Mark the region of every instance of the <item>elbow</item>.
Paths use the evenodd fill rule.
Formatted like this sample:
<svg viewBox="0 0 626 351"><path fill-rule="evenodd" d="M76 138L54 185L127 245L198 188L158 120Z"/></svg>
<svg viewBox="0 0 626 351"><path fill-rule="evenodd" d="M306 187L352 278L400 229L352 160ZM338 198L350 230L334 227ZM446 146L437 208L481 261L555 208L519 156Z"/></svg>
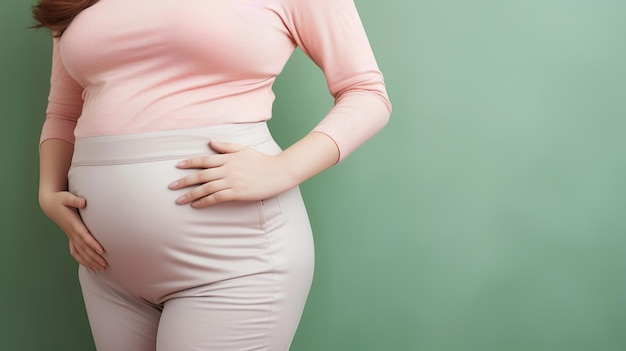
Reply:
<svg viewBox="0 0 626 351"><path fill-rule="evenodd" d="M345 101L353 101L356 106L361 106L361 111L368 115L376 120L376 124L381 128L385 126L389 121L393 109L392 104L388 95L382 76L378 79L372 80L363 80L356 82L342 90L335 93L335 105L339 105Z"/></svg>
<svg viewBox="0 0 626 351"><path fill-rule="evenodd" d="M385 108L385 112L382 112L384 123L383 121L383 126L387 125L390 119L393 109L392 103L386 93L382 97L381 95L381 99L383 103Z"/></svg>
<svg viewBox="0 0 626 351"><path fill-rule="evenodd" d="M366 100L370 102L366 108L370 111L371 115L377 120L379 130L386 126L390 119L393 108L390 100L385 89L383 88L381 89L368 91L369 99Z"/></svg>

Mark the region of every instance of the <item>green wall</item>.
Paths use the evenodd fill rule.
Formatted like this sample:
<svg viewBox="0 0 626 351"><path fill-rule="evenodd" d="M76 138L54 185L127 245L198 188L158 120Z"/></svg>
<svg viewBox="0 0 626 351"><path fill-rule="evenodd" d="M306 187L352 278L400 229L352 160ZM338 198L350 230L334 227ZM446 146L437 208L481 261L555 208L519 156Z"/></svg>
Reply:
<svg viewBox="0 0 626 351"><path fill-rule="evenodd" d="M338 166L302 185L314 226L317 249L317 270L313 288L292 351L413 351L578 351L626 350L626 139L626 21L626 2L614 0L508 0L356 0L385 78L395 111L387 128ZM0 350L93 350L71 259L63 235L38 209L36 198L37 168L37 139L46 101L50 44L46 33L23 29L29 25L29 4L20 0L4 0L0 5L0 105L2 210L0 214ZM309 130L330 106L322 75L301 53L296 54L275 86L278 97L271 126L283 147Z"/></svg>

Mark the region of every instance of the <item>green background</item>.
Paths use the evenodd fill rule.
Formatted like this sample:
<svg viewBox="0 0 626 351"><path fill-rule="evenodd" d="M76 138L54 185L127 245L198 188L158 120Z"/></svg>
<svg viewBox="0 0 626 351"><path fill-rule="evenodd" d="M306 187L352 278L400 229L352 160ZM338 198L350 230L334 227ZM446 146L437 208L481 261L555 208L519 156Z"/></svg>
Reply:
<svg viewBox="0 0 626 351"><path fill-rule="evenodd" d="M626 349L626 86L626 2L619 0L500 0L356 0L395 107L390 123L383 131L339 165L302 185L314 228L317 250L316 277L292 351L346 350L503 351L605 351ZM27 30L30 4L22 0L3 0L0 4L0 136L2 198L0 216L0 350L93 350L76 278L76 265L69 255L64 235L42 214L37 203L37 140L47 97L50 49L49 37L42 31ZM314 126L331 105L320 71L298 52L276 84L277 99L272 127L281 145L286 146Z"/></svg>

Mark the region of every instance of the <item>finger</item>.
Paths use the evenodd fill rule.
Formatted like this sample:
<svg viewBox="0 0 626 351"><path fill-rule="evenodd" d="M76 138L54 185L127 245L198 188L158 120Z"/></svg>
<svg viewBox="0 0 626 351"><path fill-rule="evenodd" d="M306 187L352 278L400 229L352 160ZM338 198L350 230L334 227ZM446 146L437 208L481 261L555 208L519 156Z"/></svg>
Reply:
<svg viewBox="0 0 626 351"><path fill-rule="evenodd" d="M96 265L88 259L84 257L82 253L72 241L69 242L71 256L80 264L92 271L94 271L98 270Z"/></svg>
<svg viewBox="0 0 626 351"><path fill-rule="evenodd" d="M86 244L86 243L75 240L72 240L73 245L75 252L74 257L82 264L92 269L103 271L107 268L107 264L106 260Z"/></svg>
<svg viewBox="0 0 626 351"><path fill-rule="evenodd" d="M225 142L212 141L208 144L213 150L221 154L232 153L244 150L248 148L248 147L243 145Z"/></svg>
<svg viewBox="0 0 626 351"><path fill-rule="evenodd" d="M213 193L198 200L193 202L191 206L198 209L203 208L223 202L231 201L235 200L235 193L233 189L226 189Z"/></svg>
<svg viewBox="0 0 626 351"><path fill-rule="evenodd" d="M86 199L81 197L79 197L71 193L67 192L66 192L62 200L62 204L68 207L80 209L82 209L86 207Z"/></svg>
<svg viewBox="0 0 626 351"><path fill-rule="evenodd" d="M185 194L179 197L176 201L177 204L186 204L197 200L228 188L228 182L224 179L217 179L219 180L212 181L199 186Z"/></svg>
<svg viewBox="0 0 626 351"><path fill-rule="evenodd" d="M70 240L69 244L70 252L71 256L79 263L87 268L92 271L98 271L103 270L99 264L91 259L79 247L76 243Z"/></svg>
<svg viewBox="0 0 626 351"><path fill-rule="evenodd" d="M70 219L68 236L70 236L70 239L78 239L100 255L104 255L105 251L104 249L89 231L83 222L78 213L73 212L69 214Z"/></svg>
<svg viewBox="0 0 626 351"><path fill-rule="evenodd" d="M223 155L215 154L208 155L190 158L179 162L175 167L183 169L202 168L200 169L212 168L222 166L225 162L225 158Z"/></svg>
<svg viewBox="0 0 626 351"><path fill-rule="evenodd" d="M102 256L105 252L104 248L102 247L89 231L80 218L78 214L74 213L70 230L68 233L69 240L74 243L74 247L82 259L89 263L89 267L104 270L108 265L106 261Z"/></svg>
<svg viewBox="0 0 626 351"><path fill-rule="evenodd" d="M210 168L205 170L194 173L179 179L169 184L168 187L171 189L179 189L190 186L198 184L202 184L214 181L223 178L223 170L220 168Z"/></svg>
<svg viewBox="0 0 626 351"><path fill-rule="evenodd" d="M105 252L104 248L100 245L98 241L89 233L82 233L81 236L83 241L88 248L99 255L100 256L104 254Z"/></svg>
<svg viewBox="0 0 626 351"><path fill-rule="evenodd" d="M82 233L78 240L78 248L81 253L91 262L97 265L100 269L104 270L108 265L106 261L102 256L105 253L102 247L91 234L87 233L88 234Z"/></svg>

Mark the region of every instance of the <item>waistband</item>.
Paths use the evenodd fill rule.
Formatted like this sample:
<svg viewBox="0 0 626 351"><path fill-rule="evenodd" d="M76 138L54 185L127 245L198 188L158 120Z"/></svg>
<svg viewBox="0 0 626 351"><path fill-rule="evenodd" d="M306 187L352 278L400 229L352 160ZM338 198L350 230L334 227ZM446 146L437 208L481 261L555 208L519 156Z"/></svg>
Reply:
<svg viewBox="0 0 626 351"><path fill-rule="evenodd" d="M149 162L184 158L215 153L208 145L208 141L222 141L249 146L253 146L273 140L266 122L233 124L198 128L152 132L124 135L86 137L75 140L72 166L103 165Z"/></svg>

